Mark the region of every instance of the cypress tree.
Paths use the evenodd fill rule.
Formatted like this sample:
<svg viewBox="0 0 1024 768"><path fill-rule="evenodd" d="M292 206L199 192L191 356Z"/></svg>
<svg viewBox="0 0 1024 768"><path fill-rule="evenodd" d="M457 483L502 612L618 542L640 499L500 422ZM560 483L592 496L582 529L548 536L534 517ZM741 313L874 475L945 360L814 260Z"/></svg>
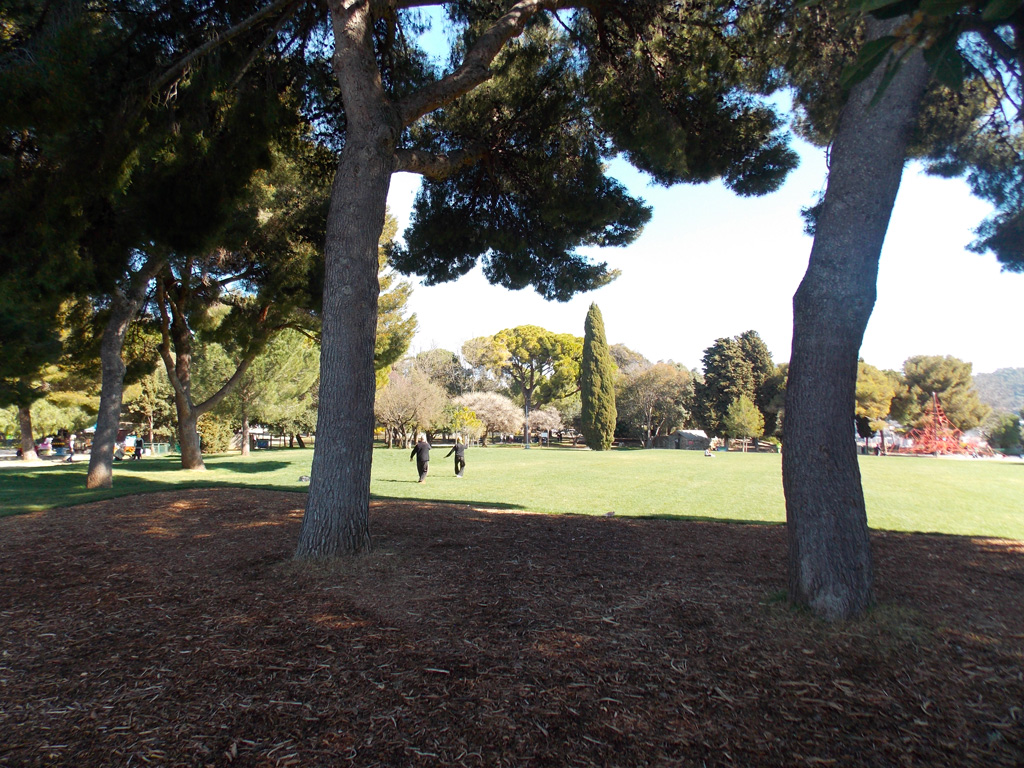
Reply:
<svg viewBox="0 0 1024 768"><path fill-rule="evenodd" d="M610 448L613 439L617 415L615 400L614 375L615 368L606 339L602 316L596 304L591 304L586 318L581 371L582 430L585 442L592 450L606 450Z"/></svg>

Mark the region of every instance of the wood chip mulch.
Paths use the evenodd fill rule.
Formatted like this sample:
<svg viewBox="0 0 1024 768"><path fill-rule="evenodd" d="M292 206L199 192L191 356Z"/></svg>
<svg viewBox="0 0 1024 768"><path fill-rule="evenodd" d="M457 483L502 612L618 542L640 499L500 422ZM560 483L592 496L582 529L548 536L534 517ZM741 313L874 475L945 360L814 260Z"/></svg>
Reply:
<svg viewBox="0 0 1024 768"><path fill-rule="evenodd" d="M785 530L781 527L674 521L517 514L407 502L378 501L372 507L373 554L328 565L299 565L291 561L305 500L302 494L229 490L202 490L141 496L0 520L0 766L1018 766L1024 764L1024 543L932 535L874 534L879 606L866 620L829 626L785 603Z"/></svg>

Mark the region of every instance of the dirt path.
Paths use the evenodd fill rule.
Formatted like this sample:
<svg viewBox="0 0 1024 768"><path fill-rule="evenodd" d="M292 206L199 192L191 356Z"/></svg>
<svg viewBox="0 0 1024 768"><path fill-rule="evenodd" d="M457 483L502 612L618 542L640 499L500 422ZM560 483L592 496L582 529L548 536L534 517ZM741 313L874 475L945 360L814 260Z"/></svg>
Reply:
<svg viewBox="0 0 1024 768"><path fill-rule="evenodd" d="M832 628L788 607L780 598L785 580L783 527L491 513L460 507L381 502L373 507L374 554L331 567L301 567L290 563L305 496L252 490L203 490L138 496L0 521L0 765L365 766L1011 766L1024 763L1024 543L883 533L874 536L880 607L868 620Z"/></svg>

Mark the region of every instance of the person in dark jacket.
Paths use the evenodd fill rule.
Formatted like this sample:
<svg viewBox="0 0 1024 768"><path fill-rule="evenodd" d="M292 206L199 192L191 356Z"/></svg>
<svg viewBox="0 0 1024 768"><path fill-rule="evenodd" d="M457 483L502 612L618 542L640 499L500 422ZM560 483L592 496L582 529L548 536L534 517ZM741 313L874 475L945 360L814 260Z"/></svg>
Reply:
<svg viewBox="0 0 1024 768"><path fill-rule="evenodd" d="M455 472L455 476L459 478L463 477L465 462L465 446L461 437L457 437L456 442L445 457L455 454L454 464Z"/></svg>
<svg viewBox="0 0 1024 768"><path fill-rule="evenodd" d="M428 472L430 446L424 434L420 434L416 443L412 450L410 457L410 462L414 457L416 460L417 470L419 474L419 483L424 483Z"/></svg>

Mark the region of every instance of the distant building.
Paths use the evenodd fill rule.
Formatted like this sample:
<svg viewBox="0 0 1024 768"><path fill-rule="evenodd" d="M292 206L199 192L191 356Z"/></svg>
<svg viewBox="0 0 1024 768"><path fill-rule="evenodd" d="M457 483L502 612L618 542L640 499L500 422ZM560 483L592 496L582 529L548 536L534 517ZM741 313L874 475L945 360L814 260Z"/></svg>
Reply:
<svg viewBox="0 0 1024 768"><path fill-rule="evenodd" d="M704 450L710 447L712 441L703 430L679 430L674 433L659 436L654 439L654 448L672 449Z"/></svg>

